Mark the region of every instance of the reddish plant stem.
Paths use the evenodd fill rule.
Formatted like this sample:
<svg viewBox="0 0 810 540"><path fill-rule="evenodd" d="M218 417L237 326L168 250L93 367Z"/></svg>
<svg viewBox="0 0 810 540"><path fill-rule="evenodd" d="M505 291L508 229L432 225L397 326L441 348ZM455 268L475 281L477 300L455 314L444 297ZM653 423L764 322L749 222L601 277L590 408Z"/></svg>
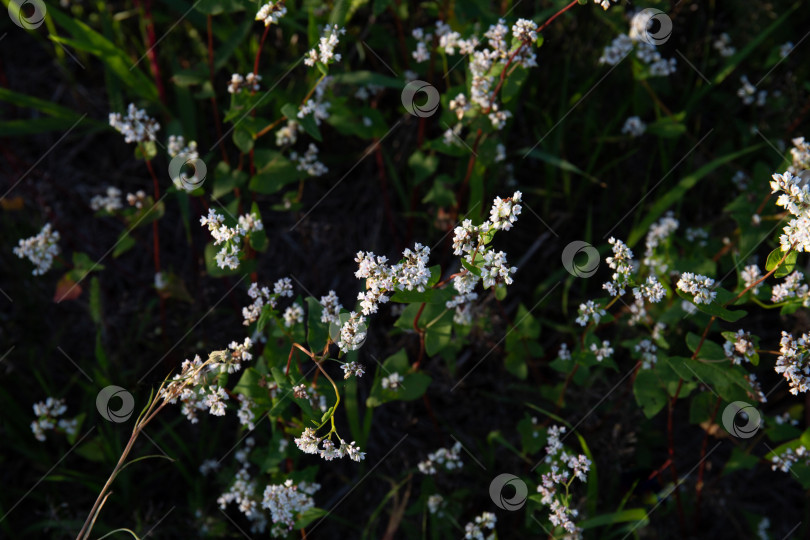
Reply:
<svg viewBox="0 0 810 540"><path fill-rule="evenodd" d="M258 75L259 64L262 51L267 35L268 35L270 26L267 25L262 35L258 49L255 57L253 73Z"/></svg>
<svg viewBox="0 0 810 540"><path fill-rule="evenodd" d="M209 13L207 17L207 34L208 56L209 78L212 88L216 88L214 79L215 75L212 24L212 17ZM210 100L212 106L219 147L221 151L224 163L229 164L229 160L223 142L224 139L217 101L215 96L211 96Z"/></svg>
<svg viewBox="0 0 810 540"><path fill-rule="evenodd" d="M668 452L668 458L670 462L670 468L674 485L673 492L675 496L680 525L684 537L686 537L685 515L683 509L682 503L679 490L679 478L676 469L674 457L674 447L673 410L683 384L683 380L681 377L675 392L668 404L667 430Z"/></svg>
<svg viewBox="0 0 810 540"><path fill-rule="evenodd" d="M700 455L700 462L696 487L696 504L695 527L700 528L701 514L700 516L701 506L701 501L703 490L703 481L706 459L705 461L705 456L707 448L709 435L709 428L715 421L721 401L721 397L717 397L713 411L703 438Z"/></svg>
<svg viewBox="0 0 810 540"><path fill-rule="evenodd" d="M551 17L542 25L537 29L538 34L548 26L558 17L578 3L578 0L573 0L572 2L563 8Z"/></svg>
<svg viewBox="0 0 810 540"><path fill-rule="evenodd" d="M573 369L566 378L562 389L559 397L556 404L557 410L558 412L562 406L567 388L570 384L571 381L578 370L580 364L576 364Z"/></svg>
<svg viewBox="0 0 810 540"><path fill-rule="evenodd" d="M788 251L787 250L783 256L773 269L759 279L748 286L735 297L723 305L724 309L727 305L731 305L742 297L751 289L755 287L773 274L782 264L795 247L795 242ZM693 360L697 359L699 353L711 327L716 319L716 317L712 315L703 333L701 339L691 358Z"/></svg>
<svg viewBox="0 0 810 540"><path fill-rule="evenodd" d="M150 63L151 70L153 74L160 99L164 106L168 105L164 87L162 82L160 70L155 50L157 45L153 19L151 9L151 0L144 0L143 4L144 14L146 24L147 44L148 48L146 53ZM136 0L136 5L141 6L141 0Z"/></svg>

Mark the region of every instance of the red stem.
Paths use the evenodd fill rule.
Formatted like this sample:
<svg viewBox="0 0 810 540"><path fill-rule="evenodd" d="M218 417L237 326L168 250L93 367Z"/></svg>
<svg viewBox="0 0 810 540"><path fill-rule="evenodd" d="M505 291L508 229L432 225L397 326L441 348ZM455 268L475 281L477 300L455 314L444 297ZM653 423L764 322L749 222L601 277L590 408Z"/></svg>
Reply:
<svg viewBox="0 0 810 540"><path fill-rule="evenodd" d="M216 89L214 78L215 71L214 62L212 23L212 17L209 13L207 17L207 32L208 54L209 78L212 88ZM215 96L211 96L210 101L211 101L219 146L222 154L223 160L226 164L229 164L228 156L223 143L223 135L222 126L219 114L217 102Z"/></svg>
<svg viewBox="0 0 810 540"><path fill-rule="evenodd" d="M146 22L147 44L148 48L147 53L149 60L152 73L155 79L156 85L161 102L166 106L167 102L165 91L161 78L161 74L155 50L157 45L153 19L151 9L151 0L144 0L143 8ZM137 5L141 4L140 0L136 0Z"/></svg>

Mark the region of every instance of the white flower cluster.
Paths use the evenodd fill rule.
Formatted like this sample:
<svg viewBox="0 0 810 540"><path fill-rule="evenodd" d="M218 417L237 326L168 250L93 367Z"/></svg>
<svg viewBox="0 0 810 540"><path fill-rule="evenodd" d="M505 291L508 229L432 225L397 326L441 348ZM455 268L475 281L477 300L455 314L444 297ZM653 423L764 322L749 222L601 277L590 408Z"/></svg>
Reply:
<svg viewBox="0 0 810 540"><path fill-rule="evenodd" d="M320 298L319 302L322 307L321 322L329 324L333 323L338 325L340 321L340 313L343 308L335 291L331 289L328 294Z"/></svg>
<svg viewBox="0 0 810 540"><path fill-rule="evenodd" d="M638 137L644 134L646 130L646 124L637 116L632 116L627 118L622 128L621 133L630 135L632 137Z"/></svg>
<svg viewBox="0 0 810 540"><path fill-rule="evenodd" d="M604 283L602 288L608 291L611 296L619 296L625 294L625 287L628 286L631 280L631 275L634 270L633 259L634 256L632 251L624 242L613 237L611 237L607 240L612 247L613 256L607 258L606 261L611 269L615 271L612 277L612 281Z"/></svg>
<svg viewBox="0 0 810 540"><path fill-rule="evenodd" d="M607 10L611 5L611 0L594 0L595 3L599 5L604 9L602 10Z"/></svg>
<svg viewBox="0 0 810 540"><path fill-rule="evenodd" d="M347 456L352 460L358 462L364 459L366 454L356 446L354 441L347 443L342 439L339 438L340 446L335 446L331 440L331 436L318 437L315 429L311 428L306 428L300 437L293 439L300 450L307 454L317 454L322 458L328 461L337 458L342 458Z"/></svg>
<svg viewBox="0 0 810 540"><path fill-rule="evenodd" d="M137 108L133 103L129 103L127 116L122 117L121 113L109 113L109 124L115 129L123 134L127 143L138 143L152 141L156 140L156 132L160 130L160 126L158 122L147 115L145 110Z"/></svg>
<svg viewBox="0 0 810 540"><path fill-rule="evenodd" d="M395 372L387 376L382 378L381 383L382 388L397 392L402 386L404 379L399 373Z"/></svg>
<svg viewBox="0 0 810 540"><path fill-rule="evenodd" d="M493 202L493 205L490 211L490 220L492 229L499 230L510 230L512 226L517 220L522 210L522 206L519 204L522 200L522 192L516 191L511 198L503 199L496 197Z"/></svg>
<svg viewBox="0 0 810 540"><path fill-rule="evenodd" d="M444 505L444 499L441 495L437 494L433 494L428 497L427 503L429 511L432 514L440 516L444 514L441 509Z"/></svg>
<svg viewBox="0 0 810 540"><path fill-rule="evenodd" d="M642 369L651 369L657 362L657 347L650 339L644 339L634 346L635 351L641 354Z"/></svg>
<svg viewBox="0 0 810 540"><path fill-rule="evenodd" d="M208 409L210 414L222 417L225 413L225 406L224 401L228 400L228 396L224 389L216 385L207 386L208 376L216 366L228 363L228 351L215 351L210 354L211 362L203 362L198 354L192 361L186 360L181 364L181 372L173 377L170 383L160 391L159 397L172 404L179 400L182 404L181 412L193 424L198 422L197 411Z"/></svg>
<svg viewBox="0 0 810 540"><path fill-rule="evenodd" d="M357 362L353 361L340 365L344 372L344 379L348 379L353 375L357 377L361 377L365 374L364 366Z"/></svg>
<svg viewBox="0 0 810 540"><path fill-rule="evenodd" d="M123 208L122 197L122 191L115 187L111 186L106 189L105 195L96 195L91 198L90 202L90 206L93 211L98 211L103 209L105 212L112 213Z"/></svg>
<svg viewBox="0 0 810 540"><path fill-rule="evenodd" d="M60 249L58 243L60 239L60 235L58 231L53 230L51 224L47 223L37 235L24 239L20 239L17 246L13 248L13 253L20 258L27 258L36 266L32 272L33 275L42 275L48 271L52 265L54 257L59 255Z"/></svg>
<svg viewBox="0 0 810 540"><path fill-rule="evenodd" d="M259 84L262 78L262 76L251 72L244 76L237 73L233 73L228 85L227 89L230 94L236 94L246 90L254 92L259 90L260 86Z"/></svg>
<svg viewBox="0 0 810 540"><path fill-rule="evenodd" d="M600 362L605 359L609 359L612 355L614 351L614 349L610 347L610 342L606 340L603 340L601 346L597 346L597 343L592 343L590 347L591 352L593 352L596 357L596 361Z"/></svg>
<svg viewBox="0 0 810 540"><path fill-rule="evenodd" d="M785 277L784 282L773 286L772 291L772 296L771 301L775 303L781 302L793 298L801 299L804 308L810 306L810 288L807 284L803 283L804 277L803 273L799 271L795 271Z"/></svg>
<svg viewBox="0 0 810 540"><path fill-rule="evenodd" d="M431 249L416 242L413 250L406 248L403 252L403 259L400 263L393 265L387 265L388 259L384 256L378 256L371 252L358 252L354 261L358 263L358 269L354 275L359 279L365 279L366 292L358 292L362 314L367 315L377 312L379 303L386 303L389 299L389 294L395 290L416 290L423 293L430 278L430 274L427 264Z"/></svg>
<svg viewBox="0 0 810 540"><path fill-rule="evenodd" d="M461 443L457 442L450 448L441 448L434 452L428 454L427 459L417 464L419 472L428 475L435 475L437 472L437 467L442 468L448 471L459 469L463 466L463 462L461 461L460 454L462 447Z"/></svg>
<svg viewBox="0 0 810 540"><path fill-rule="evenodd" d="M300 128L300 124L294 120L288 118L286 125L278 129L275 134L275 142L277 146L282 146L295 144L298 139L298 133Z"/></svg>
<svg viewBox="0 0 810 540"><path fill-rule="evenodd" d="M367 329L366 324L366 318L362 315L355 312L351 312L346 322L341 326L339 339L337 344L342 352L346 353L350 351L359 349L365 341Z"/></svg>
<svg viewBox="0 0 810 540"><path fill-rule="evenodd" d="M590 320L593 320L593 324L598 324L602 317L607 314L603 308L591 300L588 300L584 303L580 304L577 317L576 322L582 326L587 326Z"/></svg>
<svg viewBox="0 0 810 540"><path fill-rule="evenodd" d="M783 233L780 237L781 251L788 251L795 243L795 249L799 252L810 251L810 188L802 182L801 178L793 175L789 170L782 174L773 174L770 184L773 193L781 191L776 204L783 207L795 217L783 228Z"/></svg>
<svg viewBox="0 0 810 540"><path fill-rule="evenodd" d="M182 135L179 136L171 135L168 140L167 147L167 151L170 157L182 156L185 160L195 160L199 158L199 155L196 141L190 141L187 145L185 139Z"/></svg>
<svg viewBox="0 0 810 540"><path fill-rule="evenodd" d="M789 472L791 467L800 460L804 460L805 464L810 460L810 454L805 446L802 445L795 449L787 448L783 453L774 455L771 459L772 461L772 470L780 470L783 472Z"/></svg>
<svg viewBox="0 0 810 540"><path fill-rule="evenodd" d="M237 398L239 402L239 408L237 412L237 416L241 425L246 426L249 431L255 430L255 426L254 422L255 418L255 414L253 410L255 406L255 402L251 399L240 394L237 394Z"/></svg>
<svg viewBox="0 0 810 540"><path fill-rule="evenodd" d="M668 213L658 221L652 224L645 239L645 250L643 264L648 267L653 271L662 274L666 272L668 268L660 259L656 257L655 251L659 246L663 245L666 241L679 227L679 221L673 217L672 211Z"/></svg>
<svg viewBox="0 0 810 540"><path fill-rule="evenodd" d="M263 5L256 14L255 20L259 21L263 21L265 26L275 23L277 24L281 17L282 17L287 13L287 9L284 5L282 1L275 2L271 1Z"/></svg>
<svg viewBox="0 0 810 540"><path fill-rule="evenodd" d="M653 276L648 276L646 282L633 289L633 293L637 303L642 303L645 298L649 300L652 303L658 303L664 298L666 291L659 281Z"/></svg>
<svg viewBox="0 0 810 540"><path fill-rule="evenodd" d="M810 363L807 362L808 352L808 344L810 344L810 336L806 333L797 339L783 330L780 342L780 355L777 359L775 367L776 373L781 374L788 381L790 388L790 393L796 395L800 392L805 393L810 387Z"/></svg>
<svg viewBox="0 0 810 540"><path fill-rule="evenodd" d="M462 39L460 33L453 31L449 25L441 21L436 21L436 35L439 39L439 48L443 49L446 54L454 56L457 47L461 55L467 55L472 53L479 43L478 38L474 35L467 39Z"/></svg>
<svg viewBox="0 0 810 540"><path fill-rule="evenodd" d="M791 148L792 163L788 170L791 174L797 175L802 171L810 168L810 143L805 141L804 137L800 137L792 139L793 148Z"/></svg>
<svg viewBox="0 0 810 540"><path fill-rule="evenodd" d="M247 326L256 321L260 316L265 305L275 308L280 297L292 297L293 293L292 282L290 278L281 278L274 284L272 294L269 288L265 286L261 287L257 283L253 282L248 290L248 296L254 300L252 304L242 309L243 320L243 325Z"/></svg>
<svg viewBox="0 0 810 540"><path fill-rule="evenodd" d="M38 418L30 424L31 429L36 439L41 442L46 440L45 431L54 429L58 427L71 437L77 433L78 424L77 419L64 419L57 420L58 417L63 415L67 410L64 400L49 397L44 401L33 404L33 411Z"/></svg>
<svg viewBox="0 0 810 540"><path fill-rule="evenodd" d="M244 237L251 230L262 230L263 226L260 220L251 215L240 216L238 220L239 224L237 227L229 227L224 224L224 217L211 208L207 217L202 215L200 222L202 226L207 226L214 239L214 245L223 245L215 257L216 264L221 268L237 269L240 263L238 258Z"/></svg>
<svg viewBox="0 0 810 540"><path fill-rule="evenodd" d="M282 317L286 328L290 328L297 324L303 323L304 315L304 311L302 306L297 303L294 303L287 307Z"/></svg>
<svg viewBox="0 0 810 540"><path fill-rule="evenodd" d="M497 520L496 515L490 512L484 512L480 515L475 517L473 522L468 522L465 526L465 533L464 540L487 540L495 538L495 534L493 533L486 537L484 535L486 530L492 530L494 531Z"/></svg>
<svg viewBox="0 0 810 540"><path fill-rule="evenodd" d="M301 489L301 484L295 486L291 479L287 479L283 484L266 486L263 495L261 506L270 511L272 522L280 529L285 529L285 533L292 530L297 516L314 507L315 503L311 495L320 488L320 484L305 485L305 489ZM287 536L285 534L276 536Z"/></svg>
<svg viewBox="0 0 810 540"><path fill-rule="evenodd" d="M751 287L755 282L759 280L762 274L760 268L755 264L745 266L741 273L741 277L743 281L746 288ZM756 295L760 289L760 285L755 285L751 290L752 294Z"/></svg>
<svg viewBox="0 0 810 540"><path fill-rule="evenodd" d="M267 523L267 519L261 508L261 502L257 495L257 486L256 481L252 479L246 465L236 473L234 482L228 491L220 496L217 500L217 502L221 510L225 509L229 503L236 503L239 509L251 523L251 532L261 533L265 531Z"/></svg>
<svg viewBox="0 0 810 540"><path fill-rule="evenodd" d="M585 455L568 454L559 437L566 432L566 428L561 426L551 426L548 431L545 462L550 465L550 471L541 475L541 483L536 490L542 495L540 503L550 509L549 521L556 527L561 527L568 533L576 538L580 538L581 532L572 519L578 517L578 511L570 507L569 488L575 479L586 482L591 463Z"/></svg>
<svg viewBox="0 0 810 540"><path fill-rule="evenodd" d="M310 143L306 152L302 155L300 155L294 151L290 154L290 158L295 161L297 161L297 170L305 172L310 176L318 177L323 175L329 170L326 166L318 160L318 156L319 150L315 144Z"/></svg>
<svg viewBox="0 0 810 540"><path fill-rule="evenodd" d="M684 272L681 276L677 283L678 290L694 295L693 303L698 304L709 304L715 300L716 296L716 292L709 290L714 286L715 280L702 275L697 275L690 272Z"/></svg>
<svg viewBox="0 0 810 540"><path fill-rule="evenodd" d="M713 43L713 48L719 52L722 57L730 57L736 53L736 48L731 45L731 40L729 35L724 32L719 35L717 39Z"/></svg>
<svg viewBox="0 0 810 540"><path fill-rule="evenodd" d="M744 105L752 105L756 101L756 106L763 107L767 102L767 91L763 90L757 91L755 86L751 84L747 76L744 75L740 77L741 87L738 89L737 94L741 99Z"/></svg>
<svg viewBox="0 0 810 540"><path fill-rule="evenodd" d="M572 357L571 352L568 348L568 346L566 343L562 343L559 348L557 356L561 360L566 361L570 361Z"/></svg>
<svg viewBox="0 0 810 540"><path fill-rule="evenodd" d="M333 52L339 41L339 35L345 34L346 30L335 25L332 26L326 26L323 31L319 41L318 50L314 48L309 51L304 61L306 65L312 67L318 62L327 65L334 62L339 62L341 59L341 54Z"/></svg>
<svg viewBox="0 0 810 540"><path fill-rule="evenodd" d="M146 200L146 193L142 190L137 190L136 193L128 193L126 197L127 202L130 206L134 206L137 210L143 208L143 205Z"/></svg>
<svg viewBox="0 0 810 540"><path fill-rule="evenodd" d="M727 357L731 360L732 364L739 365L745 362L750 362L756 353L755 348L751 340L751 336L741 329L736 332L734 341L726 341L723 347Z"/></svg>
<svg viewBox="0 0 810 540"><path fill-rule="evenodd" d="M621 34L613 40L611 44L605 47L602 55L599 59L599 63L613 66L617 64L635 49L637 58L646 65L647 70L651 76L667 76L675 72L677 64L676 58L664 59L653 44L649 43L647 35L651 18L654 14L648 10L641 10L634 14L630 21L630 29L628 34ZM609 0L603 0L603 4Z"/></svg>
<svg viewBox="0 0 810 540"><path fill-rule="evenodd" d="M537 40L537 24L533 21L525 19L519 19L512 27L512 33L514 38L519 41L526 41L533 42Z"/></svg>
<svg viewBox="0 0 810 540"><path fill-rule="evenodd" d="M416 63L422 63L430 59L430 53L428 47L428 43L432 41L433 37L432 33L425 33L423 28L414 28L412 31L412 35L417 42L416 49L412 52L412 56Z"/></svg>
<svg viewBox="0 0 810 540"><path fill-rule="evenodd" d="M301 105L297 114L298 119L302 119L312 113L316 125L321 125L322 121L328 119L330 115L328 111L331 106L330 102L324 100L326 90L332 81L332 77L325 77L315 88L314 96Z"/></svg>

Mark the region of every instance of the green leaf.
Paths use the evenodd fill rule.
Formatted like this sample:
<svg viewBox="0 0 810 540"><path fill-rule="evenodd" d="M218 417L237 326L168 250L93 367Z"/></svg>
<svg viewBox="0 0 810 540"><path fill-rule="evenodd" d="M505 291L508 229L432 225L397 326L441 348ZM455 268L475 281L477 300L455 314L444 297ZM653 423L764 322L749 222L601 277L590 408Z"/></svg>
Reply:
<svg viewBox="0 0 810 540"><path fill-rule="evenodd" d="M266 194L272 194L277 192L287 185L297 181L304 177L304 173L298 171L294 163L279 153L250 180L249 189L257 193Z"/></svg>
<svg viewBox="0 0 810 540"><path fill-rule="evenodd" d="M315 520L324 516L328 513L324 510L316 507L312 507L303 512L298 515L296 520L293 526L294 529L304 529L311 523Z"/></svg>
<svg viewBox="0 0 810 540"><path fill-rule="evenodd" d="M265 227L260 230L254 230L249 233L249 241L251 248L257 251L262 252L266 250L269 244ZM261 214L258 207L258 204L254 201L251 207L251 215L255 218L253 219L261 220Z"/></svg>
<svg viewBox="0 0 810 540"><path fill-rule="evenodd" d="M291 103L287 103L281 108L281 112L286 118L298 122L308 134L318 141L322 141L322 137L317 124L312 114L308 114L302 118L298 118L299 107Z"/></svg>
<svg viewBox="0 0 810 540"><path fill-rule="evenodd" d="M668 398L666 393L660 386L660 382L658 378L653 372L647 370L643 370L638 373L634 382L633 389L634 395L638 404L647 418L653 418L667 403Z"/></svg>
<svg viewBox="0 0 810 540"><path fill-rule="evenodd" d="M617 512L605 514L588 519L578 524L584 530L606 525L610 525L627 522L637 522L636 528L643 527L649 523L648 512L643 508L636 508L632 509L627 509Z"/></svg>
<svg viewBox="0 0 810 540"><path fill-rule="evenodd" d="M321 322L321 318L323 310L323 306L313 297L307 297L306 302L308 307L307 326L307 343L311 351L319 351L323 349L329 338L329 328L328 323Z"/></svg>
<svg viewBox="0 0 810 540"><path fill-rule="evenodd" d="M747 312L743 310L729 310L721 306L716 300L709 304L695 304L693 300L693 296L678 289L676 289L677 294L682 298L692 303L700 311L719 318L728 322L734 322L746 316Z"/></svg>
<svg viewBox="0 0 810 540"><path fill-rule="evenodd" d="M793 251L789 252L786 258L784 253L779 247L769 254L766 263L766 271L769 272L773 270L777 268L774 274L772 275L776 278L781 278L786 276L793 272L795 268L798 256L798 251ZM785 260L779 268L777 266L784 256Z"/></svg>
<svg viewBox="0 0 810 540"><path fill-rule="evenodd" d="M133 237L129 235L128 231L124 230L119 237L115 245L113 252L113 258L116 258L124 253L134 247L136 243Z"/></svg>
<svg viewBox="0 0 810 540"><path fill-rule="evenodd" d="M245 127L240 124L234 131L233 136L233 142L242 153L249 153L252 148L253 150L254 140L252 133Z"/></svg>
<svg viewBox="0 0 810 540"><path fill-rule="evenodd" d="M255 402L269 405L270 401L269 394L267 388L260 385L263 377L256 369L251 367L246 369L243 373L237 385L233 388L233 392L249 398Z"/></svg>
<svg viewBox="0 0 810 540"><path fill-rule="evenodd" d="M91 318L96 325L100 325L102 316L101 299L100 283L97 277L94 276L91 280L90 285L90 292L89 307Z"/></svg>
<svg viewBox="0 0 810 540"><path fill-rule="evenodd" d="M64 14L58 10L54 9L48 11L48 15L52 17L57 24L67 30L74 39L70 39L52 34L50 39L77 49L85 51L95 56L111 70L121 81L125 86L140 97L152 102L158 102L158 93L155 85L152 81L138 66L134 65L131 57L106 38L79 20Z"/></svg>
<svg viewBox="0 0 810 540"><path fill-rule="evenodd" d="M453 312L446 308L445 311L437 318L427 323L425 335L425 350L428 356L433 356L450 344L452 338L453 318Z"/></svg>
<svg viewBox="0 0 810 540"><path fill-rule="evenodd" d="M572 163L556 156L538 149L533 149L528 152L528 157L536 158L564 171L574 173L584 177L595 183L601 183L601 181L581 169ZM527 149L523 149L521 152L525 154Z"/></svg>
<svg viewBox="0 0 810 540"><path fill-rule="evenodd" d="M658 121L647 125L646 132L664 138L676 138L686 132L686 126L677 120L676 118L665 117Z"/></svg>
<svg viewBox="0 0 810 540"><path fill-rule="evenodd" d="M707 338L702 344L700 349L699 358L709 360L722 360L727 358L723 347ZM694 333L690 332L687 334L686 341L687 345L692 352L695 352L699 343L700 343L701 337Z"/></svg>
<svg viewBox="0 0 810 540"><path fill-rule="evenodd" d="M423 396L432 379L426 374L421 372L412 373L405 349L399 351L384 361L372 388L371 394L366 402L367 407L375 407L391 401L412 401ZM395 372L403 376L403 381L397 390L382 389L381 379Z"/></svg>
<svg viewBox="0 0 810 540"><path fill-rule="evenodd" d="M439 161L438 157L434 154L425 155L421 151L417 150L412 154L408 160L408 164L413 172L413 180L416 185L433 174L437 169Z"/></svg>

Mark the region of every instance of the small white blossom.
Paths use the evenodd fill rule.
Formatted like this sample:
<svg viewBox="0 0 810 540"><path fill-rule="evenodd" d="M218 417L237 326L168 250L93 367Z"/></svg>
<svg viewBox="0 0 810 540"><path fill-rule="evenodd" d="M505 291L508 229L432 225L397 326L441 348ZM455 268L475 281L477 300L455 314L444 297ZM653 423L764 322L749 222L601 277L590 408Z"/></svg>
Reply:
<svg viewBox="0 0 810 540"><path fill-rule="evenodd" d="M13 253L20 258L27 258L36 266L32 272L33 275L42 275L48 271L52 265L54 257L58 256L61 250L58 244L60 239L60 235L58 231L53 230L51 224L47 223L37 235L24 239L20 239L17 246L13 248Z"/></svg>
<svg viewBox="0 0 810 540"><path fill-rule="evenodd" d="M121 196L122 192L117 188L111 186L106 189L105 195L96 195L91 198L90 205L91 209L95 211L103 210L109 213L115 212L123 207Z"/></svg>
<svg viewBox="0 0 810 540"><path fill-rule="evenodd" d="M263 5L256 14L255 20L264 22L265 26L269 26L271 24L276 23L288 12L282 1L276 2L271 1Z"/></svg>
<svg viewBox="0 0 810 540"><path fill-rule="evenodd" d="M716 296L716 292L710 290L714 285L714 280L702 275L697 275L690 272L684 272L677 283L678 290L694 295L694 304L709 304L715 300Z"/></svg>
<svg viewBox="0 0 810 540"><path fill-rule="evenodd" d="M339 42L339 35L345 34L346 30L335 25L325 27L319 41L318 49L311 49L308 53L304 61L306 65L312 67L318 62L327 65L334 62L339 62L341 59L341 54L333 52Z"/></svg>
<svg viewBox="0 0 810 540"><path fill-rule="evenodd" d="M160 129L160 124L155 120L149 117L144 109L137 109L134 103L130 103L127 111L127 115L123 116L119 113L109 113L109 125L124 135L125 143L138 143L158 140L155 135Z"/></svg>
<svg viewBox="0 0 810 540"><path fill-rule="evenodd" d="M627 118L622 128L621 133L630 135L632 137L638 137L644 134L646 130L646 124L641 121L640 117L636 116L632 116Z"/></svg>

